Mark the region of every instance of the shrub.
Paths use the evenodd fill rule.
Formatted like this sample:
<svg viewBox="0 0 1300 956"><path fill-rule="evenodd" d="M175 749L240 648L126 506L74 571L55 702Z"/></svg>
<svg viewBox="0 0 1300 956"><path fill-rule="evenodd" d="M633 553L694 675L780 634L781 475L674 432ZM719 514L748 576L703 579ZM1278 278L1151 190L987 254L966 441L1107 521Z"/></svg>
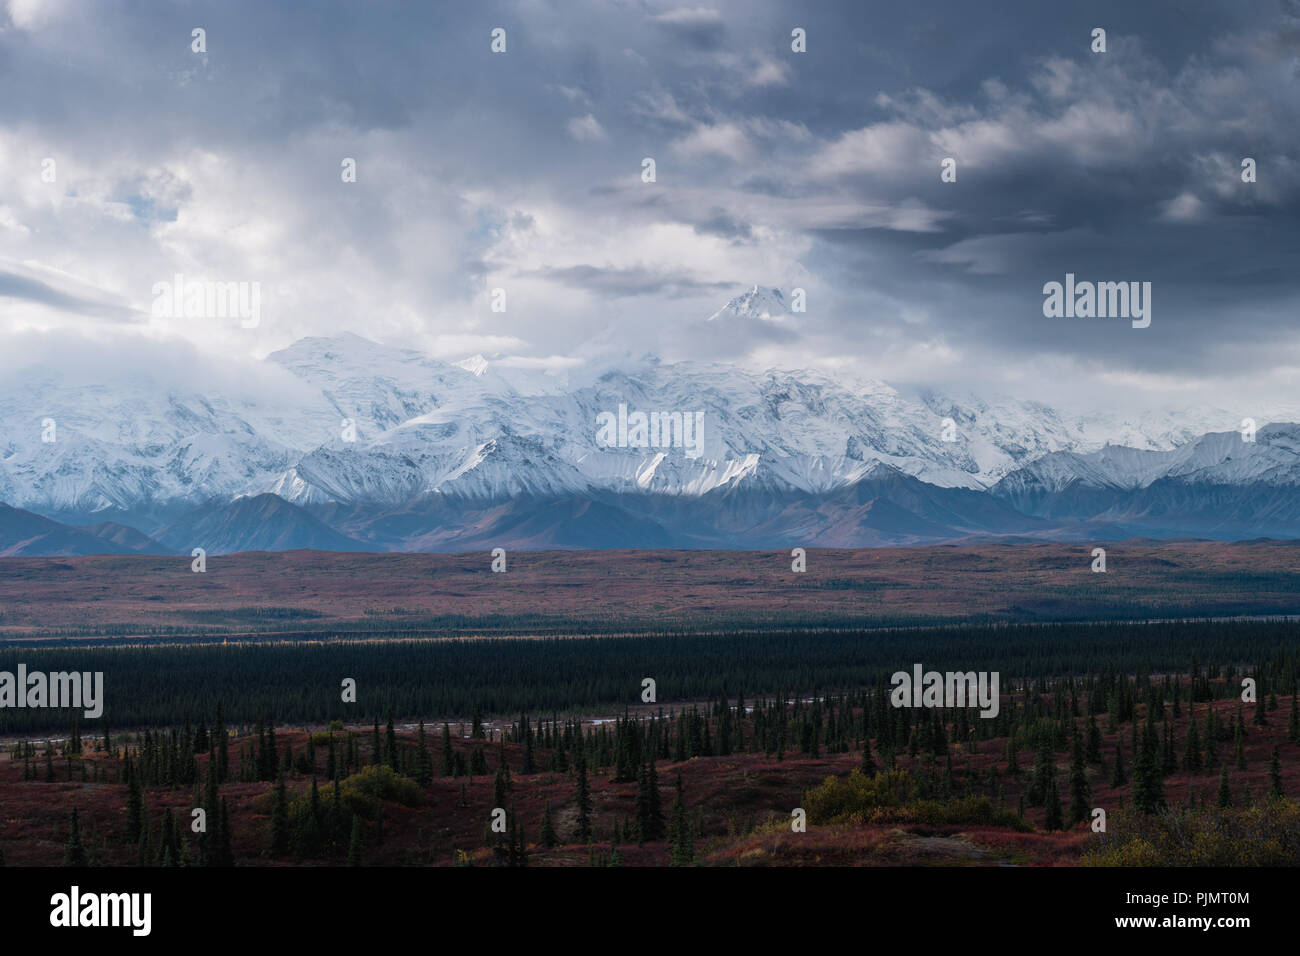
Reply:
<svg viewBox="0 0 1300 956"><path fill-rule="evenodd" d="M1098 835L1097 846L1083 856L1082 863L1095 866L1271 866L1300 864L1300 804L1293 800L1279 799L1262 806L1247 808L1174 808L1150 815L1118 810L1108 820L1108 832Z"/></svg>
<svg viewBox="0 0 1300 956"><path fill-rule="evenodd" d="M830 777L805 795L804 803L810 823L848 823L856 825L877 824L921 824L935 826L968 825L1009 827L1026 833L1033 828L1011 811L995 809L989 798L973 796L947 801L917 799L914 782L906 771L898 770L869 777L856 770L846 778Z"/></svg>
<svg viewBox="0 0 1300 956"><path fill-rule="evenodd" d="M423 793L416 782L395 772L387 765L374 765L365 767L340 783L340 799L348 809L368 820L376 818L382 801L392 801L407 807L417 806L422 802Z"/></svg>

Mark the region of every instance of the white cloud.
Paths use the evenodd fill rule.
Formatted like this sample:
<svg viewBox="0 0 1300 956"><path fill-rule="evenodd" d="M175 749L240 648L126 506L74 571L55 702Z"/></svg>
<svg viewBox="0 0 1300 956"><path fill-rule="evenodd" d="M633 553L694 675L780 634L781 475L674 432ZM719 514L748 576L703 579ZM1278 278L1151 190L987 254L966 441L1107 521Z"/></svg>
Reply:
<svg viewBox="0 0 1300 956"><path fill-rule="evenodd" d="M813 156L809 164L812 174L822 178L833 178L857 174L892 175L907 172L914 168L920 156L930 157L935 151L926 132L908 123L891 121L876 124L860 129L847 132Z"/></svg>
<svg viewBox="0 0 1300 956"><path fill-rule="evenodd" d="M803 143L812 139L812 134L803 123L784 120L775 120L764 117L750 117L745 122L745 127L756 135L765 138L780 139L792 142Z"/></svg>
<svg viewBox="0 0 1300 956"><path fill-rule="evenodd" d="M722 156L738 162L748 161L754 154L754 147L742 127L733 121L717 124L697 124L691 132L674 142L672 147L677 154L685 158L697 158L713 155Z"/></svg>
<svg viewBox="0 0 1300 956"><path fill-rule="evenodd" d="M700 7L691 8L681 7L653 15L651 19L659 23L683 26L695 26L721 24L722 16L718 10Z"/></svg>
<svg viewBox="0 0 1300 956"><path fill-rule="evenodd" d="M567 124L567 130L574 139L580 142L603 141L607 139L607 135L604 129L594 115L589 113L583 116L570 119Z"/></svg>
<svg viewBox="0 0 1300 956"><path fill-rule="evenodd" d="M792 71L787 63L767 57L760 57L757 63L746 77L747 85L755 87L784 86L789 84Z"/></svg>
<svg viewBox="0 0 1300 956"><path fill-rule="evenodd" d="M1206 214L1206 206L1200 199L1190 192L1183 192L1162 205L1161 219L1168 222L1183 223L1195 222L1204 218Z"/></svg>
<svg viewBox="0 0 1300 956"><path fill-rule="evenodd" d="M656 121L675 124L687 124L691 119L679 105L671 92L660 87L650 91L642 91L631 101L630 108L637 116Z"/></svg>
<svg viewBox="0 0 1300 956"><path fill-rule="evenodd" d="M65 9L66 5L62 0L7 0L7 10L10 21L18 28L26 30L34 30L53 20Z"/></svg>
<svg viewBox="0 0 1300 956"><path fill-rule="evenodd" d="M557 84L553 88L569 102L585 106L590 104L591 100L587 93L580 88L567 86L562 84Z"/></svg>

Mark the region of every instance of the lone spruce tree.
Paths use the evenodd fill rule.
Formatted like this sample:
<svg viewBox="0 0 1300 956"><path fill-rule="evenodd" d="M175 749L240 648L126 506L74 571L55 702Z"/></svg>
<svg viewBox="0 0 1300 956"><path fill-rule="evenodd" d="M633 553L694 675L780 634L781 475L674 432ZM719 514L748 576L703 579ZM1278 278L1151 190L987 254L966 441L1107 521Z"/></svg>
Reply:
<svg viewBox="0 0 1300 956"><path fill-rule="evenodd" d="M1069 781L1071 798L1069 808L1068 822L1071 826L1088 819L1090 812L1089 801L1091 793L1085 766L1085 752L1078 734L1076 732L1074 739Z"/></svg>
<svg viewBox="0 0 1300 956"><path fill-rule="evenodd" d="M348 867L362 867L363 841L363 827L361 819L358 814L353 814L347 861Z"/></svg>
<svg viewBox="0 0 1300 956"><path fill-rule="evenodd" d="M588 843L591 839L591 818L592 802L589 789L585 751L579 747L576 764L576 774L577 778L576 801L578 813L576 836L578 843Z"/></svg>
<svg viewBox="0 0 1300 956"><path fill-rule="evenodd" d="M550 804L546 804L541 822L541 830L540 837L543 847L548 848L552 848L558 845L558 837L553 826Z"/></svg>
<svg viewBox="0 0 1300 956"><path fill-rule="evenodd" d="M271 834L269 850L271 856L278 858L287 856L290 851L290 826L286 788L284 778L281 773L275 791L275 799L271 819Z"/></svg>
<svg viewBox="0 0 1300 956"><path fill-rule="evenodd" d="M863 739L863 753L860 768L862 774L868 778L874 778L878 772L878 768L872 754L871 745L869 738Z"/></svg>
<svg viewBox="0 0 1300 956"><path fill-rule="evenodd" d="M638 778L637 823L639 841L660 841L664 836L664 821L653 756L642 767Z"/></svg>
<svg viewBox="0 0 1300 956"><path fill-rule="evenodd" d="M130 758L127 757L126 771L129 775L128 784L125 837L126 841L131 844L138 844L143 823L143 801L140 784L137 774L131 772Z"/></svg>
<svg viewBox="0 0 1300 956"><path fill-rule="evenodd" d="M694 840L687 814L684 799L681 775L678 773L676 783L676 796L673 808L670 838L672 847L671 851L670 866L687 866L694 862L695 855Z"/></svg>
<svg viewBox="0 0 1300 956"><path fill-rule="evenodd" d="M63 863L64 867L81 867L87 864L87 855L81 837L78 810L74 806L72 814L71 825Z"/></svg>
<svg viewBox="0 0 1300 956"><path fill-rule="evenodd" d="M1054 766L1049 773L1045 787L1044 800L1046 809L1044 827L1049 830L1057 830L1064 829L1064 825L1058 788Z"/></svg>
<svg viewBox="0 0 1300 956"><path fill-rule="evenodd" d="M1133 786L1133 796L1134 804L1141 813L1150 814L1164 806L1163 775L1157 750L1158 744L1151 738L1140 743L1134 767Z"/></svg>
<svg viewBox="0 0 1300 956"><path fill-rule="evenodd" d="M1225 765L1222 769L1217 799L1217 806L1221 808L1232 808L1232 796L1229 784L1228 770Z"/></svg>
<svg viewBox="0 0 1300 956"><path fill-rule="evenodd" d="M454 773L453 753L452 749L450 733L448 724L444 722L442 737L442 750L440 772L442 777L451 777Z"/></svg>
<svg viewBox="0 0 1300 956"><path fill-rule="evenodd" d="M1300 742L1300 687L1293 688L1290 708L1288 724L1287 740L1292 743Z"/></svg>

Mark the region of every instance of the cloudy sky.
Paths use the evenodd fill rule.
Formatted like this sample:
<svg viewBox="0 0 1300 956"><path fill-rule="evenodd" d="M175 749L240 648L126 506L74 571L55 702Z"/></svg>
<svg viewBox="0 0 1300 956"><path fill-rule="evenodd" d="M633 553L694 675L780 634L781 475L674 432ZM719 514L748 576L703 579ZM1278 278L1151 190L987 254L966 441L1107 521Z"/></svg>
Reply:
<svg viewBox="0 0 1300 956"><path fill-rule="evenodd" d="M126 364L207 355L249 361L304 336L348 331L455 360L480 352L514 363L583 370L640 354L785 367L819 366L904 383L959 385L1054 401L1294 401L1300 374L1300 5L1292 0L935 3L608 0L424 3L151 2L0 0L0 343L4 365L86 353ZM1122 320L1045 319L1042 286L1070 272L1082 280L1152 282L1152 326L1138 330ZM261 283L262 323L251 330L234 321L154 317L153 286L179 272L188 278ZM807 292L807 313L722 334L703 319L753 283ZM506 313L490 310L490 289L506 289ZM943 158L957 160L957 182L940 182ZM1091 52L1093 27L1106 28L1107 52ZM357 160L357 182L341 182L343 158ZM1256 160L1257 182L1241 182L1242 158ZM642 158L655 158L657 182L642 182ZM492 29L506 30L506 53L490 50ZM806 29L806 53L791 51L793 28ZM206 31L206 53L191 51L193 28Z"/></svg>

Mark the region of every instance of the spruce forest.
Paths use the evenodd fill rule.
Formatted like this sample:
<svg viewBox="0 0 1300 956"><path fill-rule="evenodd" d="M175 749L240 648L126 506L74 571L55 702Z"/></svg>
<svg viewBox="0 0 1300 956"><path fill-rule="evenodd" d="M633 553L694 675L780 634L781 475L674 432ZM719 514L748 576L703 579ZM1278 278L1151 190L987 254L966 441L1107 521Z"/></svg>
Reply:
<svg viewBox="0 0 1300 956"><path fill-rule="evenodd" d="M0 851L10 865L171 866L377 865L460 866L900 865L1278 865L1300 859L1300 664L1294 621L1275 620L985 627L735 635L211 645L9 649L0 668L104 670L116 689L101 721L51 724L48 711L5 710L0 768L9 819ZM973 709L893 707L889 675L914 659L931 669L998 670L1001 706L991 719ZM344 678L355 679L363 703L343 704L337 689ZM646 677L653 678L659 701L642 700Z"/></svg>

